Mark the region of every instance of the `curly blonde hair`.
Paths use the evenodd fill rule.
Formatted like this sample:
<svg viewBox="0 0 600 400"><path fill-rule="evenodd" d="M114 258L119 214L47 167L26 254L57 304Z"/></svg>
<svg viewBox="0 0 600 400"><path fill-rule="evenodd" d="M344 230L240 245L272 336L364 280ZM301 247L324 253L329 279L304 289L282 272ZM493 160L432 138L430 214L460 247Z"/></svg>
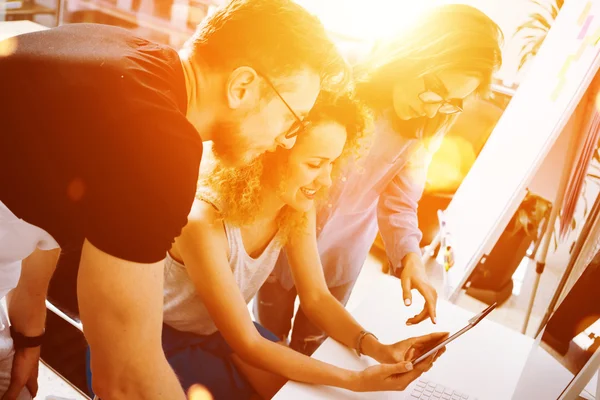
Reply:
<svg viewBox="0 0 600 400"><path fill-rule="evenodd" d="M227 167L214 158L210 160L208 168L201 172L197 197L210 201L216 205L222 218L232 224L239 226L249 225L255 222L260 213L263 202L262 187L269 181L281 181L286 178L287 163L290 150L280 148L273 153L265 153L250 164L242 167ZM346 129L347 137L342 154L333 166L332 177L337 176L348 160L358 158L367 147L367 139L371 131L371 117L365 106L351 98L349 93L338 95L323 90L308 117L313 126L331 122L339 123ZM284 244L293 232L303 228L306 222L306 213L298 211L286 205L278 214L277 221L279 229L278 238ZM273 190L280 190L276 185ZM320 197L326 195L320 192Z"/></svg>
<svg viewBox="0 0 600 400"><path fill-rule="evenodd" d="M245 166L230 167L222 163L212 154L201 171L196 197L213 203L217 208L221 217L236 226L248 225L255 221L262 202L262 180L264 155Z"/></svg>

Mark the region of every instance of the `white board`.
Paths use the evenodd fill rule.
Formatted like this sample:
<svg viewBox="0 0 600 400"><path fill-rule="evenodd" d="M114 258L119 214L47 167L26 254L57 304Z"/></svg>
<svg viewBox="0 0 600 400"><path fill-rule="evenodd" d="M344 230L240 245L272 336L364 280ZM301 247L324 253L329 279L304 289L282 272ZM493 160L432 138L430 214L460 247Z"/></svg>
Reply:
<svg viewBox="0 0 600 400"><path fill-rule="evenodd" d="M450 300L455 299L467 279L483 255L489 253L525 195L527 186L563 129L599 67L600 1L570 1L565 3L559 15L542 46L529 71L495 128L482 151L445 212L448 229L451 233L455 263L448 273L447 287ZM556 180L561 174L558 170Z"/></svg>

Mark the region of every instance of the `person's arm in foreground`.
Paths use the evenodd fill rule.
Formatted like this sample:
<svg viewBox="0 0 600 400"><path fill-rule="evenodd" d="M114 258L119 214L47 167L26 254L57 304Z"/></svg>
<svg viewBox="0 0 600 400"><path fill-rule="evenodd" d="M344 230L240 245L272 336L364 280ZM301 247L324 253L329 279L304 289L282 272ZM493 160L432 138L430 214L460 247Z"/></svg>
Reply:
<svg viewBox="0 0 600 400"><path fill-rule="evenodd" d="M352 349L356 348L357 340L363 329L339 301L328 290L319 256L315 232L315 214L313 209L309 214L307 225L304 230L294 236L286 247L286 251L300 300L300 305L309 319L334 339ZM363 353L382 363L390 363L410 360L419 355L421 350L425 350L446 337L448 332L441 332L408 339L389 345L382 344L372 335L365 336L361 344L361 349ZM415 366L425 370L430 366L424 365Z"/></svg>
<svg viewBox="0 0 600 400"><path fill-rule="evenodd" d="M78 297L84 332L91 349L91 363L94 391L102 400L125 399L186 399L177 377L170 367L163 352L161 343L163 298L163 262L144 264L124 261L103 252L86 240L83 246L78 277Z"/></svg>
<svg viewBox="0 0 600 400"><path fill-rule="evenodd" d="M182 235L175 241L199 296L204 303L219 331L238 357L245 362L255 367L292 380L309 383L335 386L357 391L396 390L405 388L405 380L411 381L423 372L419 369L406 373L412 366L407 363L374 366L362 371L350 371L313 359L279 344L270 341L262 337L255 328L242 295L231 271L228 260L228 245L222 222L213 207L201 201L196 201Z"/></svg>
<svg viewBox="0 0 600 400"><path fill-rule="evenodd" d="M45 329L46 311L45 301L47 296L48 287L60 253L60 249L44 250L36 249L31 255L22 261L21 273L17 287L12 290L7 297L7 305L9 318L12 326L16 331L28 337L34 337L42 335ZM1 400L9 400L16 399L23 388L27 387L31 395L35 397L38 387L37 380L40 351L40 346L30 348L16 349L13 361L10 385Z"/></svg>
<svg viewBox="0 0 600 400"><path fill-rule="evenodd" d="M422 147L413 153L406 164L392 180L381 194L378 203L378 224L392 270L401 281L404 301L408 307L412 302L411 289L417 289L425 299L425 307L419 314L408 320L406 324L414 324L419 323L429 317L436 324L436 314L437 292L430 282L421 259L421 253L419 245L422 235L418 227L417 207L423 191L426 179L427 169L430 158L426 148Z"/></svg>

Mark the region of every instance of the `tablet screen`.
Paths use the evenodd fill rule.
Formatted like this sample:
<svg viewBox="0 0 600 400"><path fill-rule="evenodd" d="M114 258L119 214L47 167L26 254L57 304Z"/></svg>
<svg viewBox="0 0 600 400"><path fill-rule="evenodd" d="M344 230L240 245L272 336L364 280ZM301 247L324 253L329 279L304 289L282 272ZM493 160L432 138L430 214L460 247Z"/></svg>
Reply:
<svg viewBox="0 0 600 400"><path fill-rule="evenodd" d="M430 356L434 354L440 349L460 336L472 328L476 325L484 318L496 307L496 303L494 303L479 314L474 317L470 319L468 325L466 326L443 341L439 343L425 353L415 359L412 363L415 365L419 363Z"/></svg>

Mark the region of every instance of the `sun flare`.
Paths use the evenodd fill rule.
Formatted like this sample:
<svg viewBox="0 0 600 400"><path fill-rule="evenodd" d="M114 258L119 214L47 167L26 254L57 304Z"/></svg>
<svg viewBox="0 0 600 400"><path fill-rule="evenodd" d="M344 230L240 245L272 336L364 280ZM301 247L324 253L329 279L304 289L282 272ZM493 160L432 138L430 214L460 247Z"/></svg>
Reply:
<svg viewBox="0 0 600 400"><path fill-rule="evenodd" d="M436 2L432 0L371 0L367 2L356 0L295 0L300 4L319 17L327 29L333 33L357 40L370 42L391 36L399 32L413 20L417 15Z"/></svg>

